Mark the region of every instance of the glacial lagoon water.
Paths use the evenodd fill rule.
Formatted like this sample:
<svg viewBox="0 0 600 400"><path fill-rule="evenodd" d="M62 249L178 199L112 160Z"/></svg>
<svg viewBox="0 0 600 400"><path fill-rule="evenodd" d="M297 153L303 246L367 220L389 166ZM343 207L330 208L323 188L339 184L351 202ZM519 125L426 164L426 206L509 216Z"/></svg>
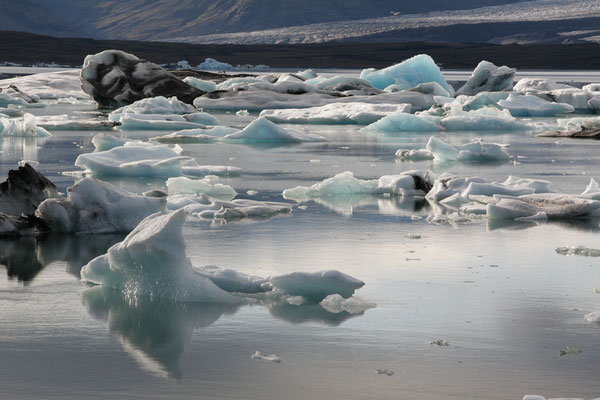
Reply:
<svg viewBox="0 0 600 400"><path fill-rule="evenodd" d="M118 293L79 282L80 267L124 237L120 235L81 237L64 235L0 240L0 263L6 266L0 277L0 399L154 399L309 399L520 399L527 394L590 399L600 396L600 326L584 321L584 315L600 309L599 259L556 254L557 247L581 245L598 249L600 220L492 223L475 217L468 223L433 225L424 220L433 208L424 200L366 197L295 204L292 213L268 219L214 224L189 217L184 230L188 255L194 265L214 265L260 276L335 268L366 282L356 295L378 305L361 315L330 313L318 306L162 304L143 299L132 303ZM282 201L281 191L299 185L309 185L349 169L359 178L374 178L411 169L428 169L503 181L510 175L551 180L554 190L580 194L592 177L600 177L600 142L533 137L531 133L456 132L440 136L453 145L479 138L509 145L516 162L500 164L439 164L397 161L394 152L400 148L422 148L431 134L391 135L358 133L359 126L293 126L328 137L329 142L274 146L231 144L185 144L183 154L196 158L200 164L232 165L242 168L241 176L221 179L245 198ZM61 172L78 170L72 165L79 154L93 151L91 140L96 131L55 131L49 139L3 138L0 142L0 175L4 176L22 159L39 161L39 169L64 192L76 179ZM135 193L164 187L164 179L104 179ZM31 111L35 114L90 115L99 112L91 105L55 105ZM255 117L215 112L222 124L241 128ZM282 357L280 364L250 358L257 351ZM134 131L121 134L131 139L145 139L158 133ZM559 355L567 346L582 350L581 354ZM448 341L448 347L431 343L439 340ZM391 376L375 370L394 371Z"/></svg>

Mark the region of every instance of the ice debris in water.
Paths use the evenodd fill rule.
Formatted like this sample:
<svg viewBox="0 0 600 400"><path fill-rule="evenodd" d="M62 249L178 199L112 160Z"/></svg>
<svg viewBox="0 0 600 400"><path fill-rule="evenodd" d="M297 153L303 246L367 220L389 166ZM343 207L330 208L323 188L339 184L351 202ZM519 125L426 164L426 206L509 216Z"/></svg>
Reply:
<svg viewBox="0 0 600 400"><path fill-rule="evenodd" d="M234 270L228 269L223 269L210 265L197 268L196 271L200 274L208 278L220 288L228 292L251 293L257 293L265 291L264 285L268 282L268 279L244 274Z"/></svg>
<svg viewBox="0 0 600 400"><path fill-rule="evenodd" d="M331 313L336 313L346 312L353 315L358 315L362 314L368 309L376 307L376 304L364 300L358 297L353 296L346 299L338 294L333 294L328 296L319 303L324 309Z"/></svg>
<svg viewBox="0 0 600 400"><path fill-rule="evenodd" d="M392 371L388 369L377 369L374 371L376 371L378 375L383 375L390 376L394 375L394 371Z"/></svg>
<svg viewBox="0 0 600 400"><path fill-rule="evenodd" d="M151 140L161 143L203 143L212 142L229 135L240 131L239 129L223 126L215 126L213 127L206 127L202 128L186 129L178 131L165 135L154 137Z"/></svg>
<svg viewBox="0 0 600 400"><path fill-rule="evenodd" d="M257 360L270 361L276 363L281 363L282 359L276 355L275 354L269 355L265 355L260 352L261 351L256 351L256 353L251 356L252 359Z"/></svg>
<svg viewBox="0 0 600 400"><path fill-rule="evenodd" d="M293 109L265 110L261 112L260 116L268 119L273 122L280 123L311 124L354 124L365 125L370 124L388 115L400 112L410 112L411 108L411 104L374 104L355 102L357 103L335 103L317 107Z"/></svg>
<svg viewBox="0 0 600 400"><path fill-rule="evenodd" d="M328 295L337 294L346 299L351 297L354 291L364 286L364 282L336 270L327 270L312 273L298 272L269 278L269 283L274 290L279 289L289 295L296 296L302 296L312 302L322 302Z"/></svg>
<svg viewBox="0 0 600 400"><path fill-rule="evenodd" d="M140 196L117 188L110 184L90 178L84 178L71 187L67 188L67 198L53 198L43 201L36 210L36 216L45 221L51 231L84 234L93 234L123 232L130 232L145 218L149 215L165 209L166 202L162 199Z"/></svg>
<svg viewBox="0 0 600 400"><path fill-rule="evenodd" d="M220 222L248 218L254 218L261 219L271 217L278 214L285 214L291 212L291 204L280 202L267 202L245 199L237 199L229 201L210 199L204 195L176 194L167 197L167 207L172 210L183 208L186 213L204 219L208 219Z"/></svg>
<svg viewBox="0 0 600 400"><path fill-rule="evenodd" d="M189 76L183 79L183 81L203 91L208 93L211 92L218 90L217 89L215 82L209 81L204 80Z"/></svg>
<svg viewBox="0 0 600 400"><path fill-rule="evenodd" d="M265 118L262 117L255 120L239 132L232 133L224 136L224 139L229 140L247 142L323 142L328 140L324 137L319 135L301 132L296 130L282 128Z"/></svg>
<svg viewBox="0 0 600 400"><path fill-rule="evenodd" d="M564 194L545 193L541 194L524 195L516 197L500 196L494 196L495 203L487 204L487 210L486 214L489 219L521 219L525 218L546 219L575 218L587 218L600 216L600 201L587 199L576 196Z"/></svg>
<svg viewBox="0 0 600 400"><path fill-rule="evenodd" d="M436 345L440 347L447 347L450 345L448 341L443 339L439 339L441 340L431 341L430 346Z"/></svg>
<svg viewBox="0 0 600 400"><path fill-rule="evenodd" d="M105 255L99 256L83 267L81 272L82 280L120 291L129 297L142 296L156 299L189 302L234 302L235 298L225 291L219 288L209 279L199 274L195 271L186 255L185 246L181 228L185 220L185 214L182 210L165 215L158 213L146 218L121 242L111 247Z"/></svg>
<svg viewBox="0 0 600 400"><path fill-rule="evenodd" d="M135 102L129 105L116 109L109 114L109 120L112 121L118 122L123 115L128 114L178 114L178 115L194 113L198 111L195 107L180 101L174 96L169 99L159 95L158 97L146 98Z"/></svg>
<svg viewBox="0 0 600 400"><path fill-rule="evenodd" d="M450 162L454 161L469 162L506 161L510 159L510 155L504 149L506 146L494 143L485 143L480 139L478 139L466 144L457 146L452 146L439 139L432 136L427 143L425 149L413 150L398 150L395 155L403 160L421 160L432 159L438 162Z"/></svg>
<svg viewBox="0 0 600 400"><path fill-rule="evenodd" d="M475 69L466 84L455 93L458 95L474 95L480 92L489 91L508 91L512 90L514 82L514 78L517 70L506 66L498 67L492 63L487 61L481 61Z"/></svg>
<svg viewBox="0 0 600 400"><path fill-rule="evenodd" d="M600 323L600 311L596 311L588 314L586 314L584 318L589 322L596 323Z"/></svg>
<svg viewBox="0 0 600 400"><path fill-rule="evenodd" d="M569 256L571 255L591 257L600 257L600 249L595 249L582 246L572 247L560 247L556 249L556 253L563 255Z"/></svg>
<svg viewBox="0 0 600 400"><path fill-rule="evenodd" d="M169 195L180 194L204 195L218 199L225 200L231 200L238 194L231 186L218 183L212 183L212 179L207 179L195 180L184 177L175 177L173 178L169 178L166 183Z"/></svg>
<svg viewBox="0 0 600 400"><path fill-rule="evenodd" d="M41 127L37 126L37 118L31 114L27 113L22 118L12 119L0 117L0 136L32 137L47 137L52 136L47 130Z"/></svg>
<svg viewBox="0 0 600 400"><path fill-rule="evenodd" d="M569 355L577 355L583 353L583 351L579 349L570 347L571 346L566 346L566 348L561 350L560 351L560 356Z"/></svg>
<svg viewBox="0 0 600 400"><path fill-rule="evenodd" d="M395 65L379 70L368 69L362 71L360 78L367 80L376 88L383 89L391 85L395 85L402 89L410 89L422 83L435 82L439 84L448 92L453 92L447 83L439 68L431 57L424 54L420 54Z"/></svg>

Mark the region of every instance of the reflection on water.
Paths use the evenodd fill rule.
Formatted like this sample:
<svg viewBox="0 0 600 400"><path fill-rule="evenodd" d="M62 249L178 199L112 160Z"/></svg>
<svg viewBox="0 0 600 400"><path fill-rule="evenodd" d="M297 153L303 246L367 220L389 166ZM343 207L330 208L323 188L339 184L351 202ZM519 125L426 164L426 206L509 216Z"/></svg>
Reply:
<svg viewBox="0 0 600 400"><path fill-rule="evenodd" d="M38 161L38 147L43 145L47 138L21 137L4 137L0 139L0 160L5 163L22 160L29 160Z"/></svg>
<svg viewBox="0 0 600 400"><path fill-rule="evenodd" d="M283 303L273 303L268 305L268 309L273 317L295 324L310 322L317 322L332 326L336 326L339 325L350 318L362 315L363 314L352 314L345 311L337 313L332 313L317 304L294 305Z"/></svg>
<svg viewBox="0 0 600 400"><path fill-rule="evenodd" d="M190 340L193 330L210 326L224 314L234 314L241 305L161 302L146 298L128 298L119 292L101 287L95 287L83 292L83 302L90 314L94 317L108 322L108 332L119 339L125 351L138 363L141 368L158 376L179 379L183 376L180 364L186 343Z"/></svg>
<svg viewBox="0 0 600 400"><path fill-rule="evenodd" d="M582 218L576 219L551 220L529 221L505 220L487 220L487 230L490 231L505 229L510 230L522 230L539 226L542 224L550 224L559 226L562 228L575 231L596 232L600 231L600 218Z"/></svg>
<svg viewBox="0 0 600 400"><path fill-rule="evenodd" d="M25 283L31 282L43 268L56 261L65 261L67 265L67 272L79 278L81 268L94 258L105 253L110 247L124 238L122 234L111 235L81 236L58 234L51 234L38 237L0 238L0 263L6 267L8 278L16 279Z"/></svg>

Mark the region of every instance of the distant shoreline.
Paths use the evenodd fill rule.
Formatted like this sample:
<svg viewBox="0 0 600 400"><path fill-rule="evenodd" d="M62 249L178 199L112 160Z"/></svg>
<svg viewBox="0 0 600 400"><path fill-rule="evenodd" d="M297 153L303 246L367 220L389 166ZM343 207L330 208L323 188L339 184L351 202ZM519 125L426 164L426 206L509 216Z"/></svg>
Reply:
<svg viewBox="0 0 600 400"><path fill-rule="evenodd" d="M472 69L482 60L488 60L496 64L525 69L582 70L600 70L600 44L522 45L465 44L412 42L408 43L332 43L289 45L198 45L178 43L107 40L97 40L81 38L58 38L22 32L0 31L0 62L11 62L29 65L40 62L70 65L81 65L85 56L109 49L119 49L159 64L173 63L182 60L187 60L193 65L199 64L208 57L232 64L265 64L273 68L309 68L381 68L401 61L417 54L425 53L431 55L444 69Z"/></svg>

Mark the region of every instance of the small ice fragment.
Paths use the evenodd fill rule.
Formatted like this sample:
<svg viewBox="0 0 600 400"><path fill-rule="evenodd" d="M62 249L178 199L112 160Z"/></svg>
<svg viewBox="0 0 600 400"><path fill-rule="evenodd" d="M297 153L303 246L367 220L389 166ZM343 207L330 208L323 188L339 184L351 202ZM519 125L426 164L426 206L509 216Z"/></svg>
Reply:
<svg viewBox="0 0 600 400"><path fill-rule="evenodd" d="M546 400L545 397L538 395L525 395L522 400Z"/></svg>
<svg viewBox="0 0 600 400"><path fill-rule="evenodd" d="M594 289L595 293L600 294L600 288L596 288Z"/></svg>
<svg viewBox="0 0 600 400"><path fill-rule="evenodd" d="M297 209L305 210L309 207L308 206L302 205L297 207L299 208Z"/></svg>
<svg viewBox="0 0 600 400"><path fill-rule="evenodd" d="M247 193L248 195L253 196L254 196L258 194L258 191L254 190L248 190Z"/></svg>
<svg viewBox="0 0 600 400"><path fill-rule="evenodd" d="M319 303L325 310L331 313L337 314L341 312L346 312L350 314L357 315L363 314L368 309L376 307L376 304L369 302L357 297L353 296L347 299L345 299L337 293L326 297L324 300Z"/></svg>
<svg viewBox="0 0 600 400"><path fill-rule="evenodd" d="M423 237L419 234L408 234L404 236L406 237L404 238L413 239L420 239Z"/></svg>
<svg viewBox="0 0 600 400"><path fill-rule="evenodd" d="M248 116L249 114L248 110L240 110L236 112L236 115L239 116Z"/></svg>
<svg viewBox="0 0 600 400"><path fill-rule="evenodd" d="M388 369L377 369L374 371L376 371L378 375L383 375L390 376L394 375L394 371L392 371Z"/></svg>
<svg viewBox="0 0 600 400"><path fill-rule="evenodd" d="M588 314L586 314L584 318L589 322L596 323L600 323L600 311L595 311L597 312L592 312Z"/></svg>
<svg viewBox="0 0 600 400"><path fill-rule="evenodd" d="M431 346L436 345L440 347L447 347L450 345L448 341L443 339L439 339L441 340L433 341L430 344Z"/></svg>
<svg viewBox="0 0 600 400"><path fill-rule="evenodd" d="M312 159L308 161L311 163L319 163L322 161L318 159Z"/></svg>
<svg viewBox="0 0 600 400"><path fill-rule="evenodd" d="M25 164L29 164L34 167L36 167L39 165L39 161L24 159L18 162L19 167L20 166L25 166Z"/></svg>
<svg viewBox="0 0 600 400"><path fill-rule="evenodd" d="M600 257L600 250L596 249L588 248L583 246L571 247L565 246L567 247L560 247L555 250L557 254L569 256L572 255L590 257Z"/></svg>
<svg viewBox="0 0 600 400"><path fill-rule="evenodd" d="M250 357L255 360L259 360L270 361L276 363L281 363L282 359L279 357L273 354L274 355L263 355L260 351L256 351L256 353Z"/></svg>
<svg viewBox="0 0 600 400"><path fill-rule="evenodd" d="M569 355L567 354L576 355L583 353L583 351L579 349L570 347L571 346L566 346L566 348L562 350L560 350L560 356Z"/></svg>

